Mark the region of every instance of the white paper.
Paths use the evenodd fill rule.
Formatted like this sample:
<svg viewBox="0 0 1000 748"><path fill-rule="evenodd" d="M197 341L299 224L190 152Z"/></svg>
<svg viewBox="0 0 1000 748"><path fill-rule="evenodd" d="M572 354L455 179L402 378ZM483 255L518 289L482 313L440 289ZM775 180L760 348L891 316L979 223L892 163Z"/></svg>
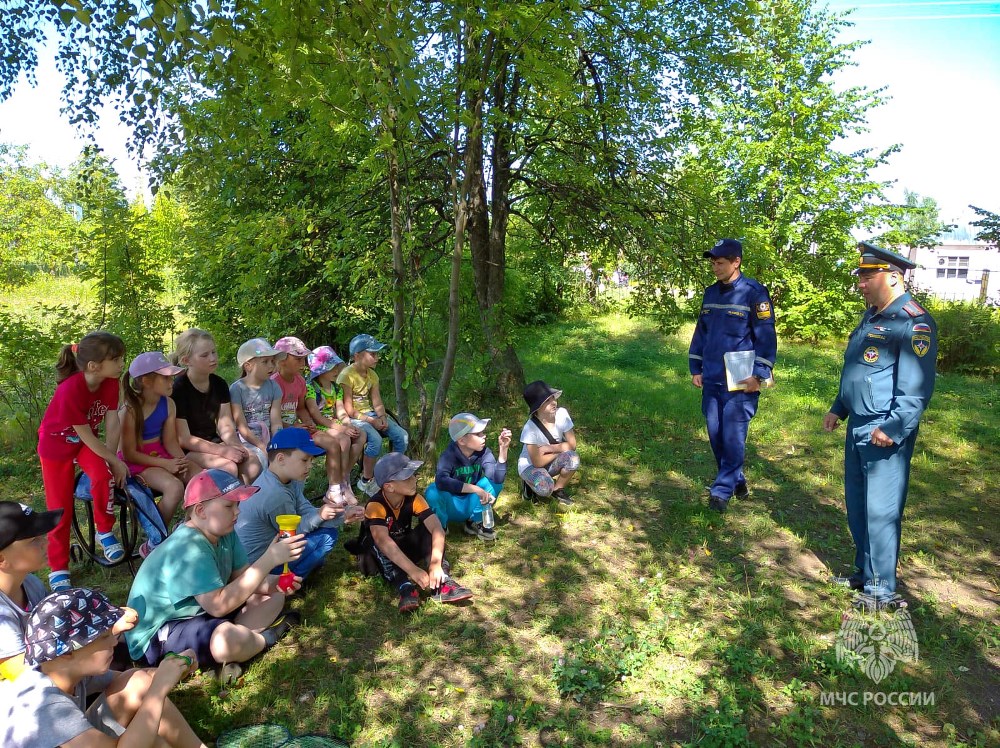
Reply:
<svg viewBox="0 0 1000 748"><path fill-rule="evenodd" d="M752 377L756 355L755 350L724 352L724 360L728 391L735 391L745 390L748 386L742 381ZM761 383L761 388L773 386L773 378L769 377Z"/></svg>

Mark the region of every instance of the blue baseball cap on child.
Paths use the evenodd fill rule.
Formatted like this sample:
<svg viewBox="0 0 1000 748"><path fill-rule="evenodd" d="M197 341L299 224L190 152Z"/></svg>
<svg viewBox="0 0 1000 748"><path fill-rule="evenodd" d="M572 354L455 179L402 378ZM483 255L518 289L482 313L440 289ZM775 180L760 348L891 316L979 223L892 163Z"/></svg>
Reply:
<svg viewBox="0 0 1000 748"><path fill-rule="evenodd" d="M282 429L274 434L267 446L267 451L283 449L298 449L311 455L316 456L324 454L325 450L317 446L306 429L297 427L288 427Z"/></svg>
<svg viewBox="0 0 1000 748"><path fill-rule="evenodd" d="M378 352L385 348L387 345L378 341L371 335L367 334L359 334L352 339L349 346L350 355L355 355L360 352L365 351Z"/></svg>
<svg viewBox="0 0 1000 748"><path fill-rule="evenodd" d="M403 453L393 452L382 456L375 465L374 472L374 480L380 488L386 483L398 480L404 480L412 476L423 463L422 461L412 460Z"/></svg>

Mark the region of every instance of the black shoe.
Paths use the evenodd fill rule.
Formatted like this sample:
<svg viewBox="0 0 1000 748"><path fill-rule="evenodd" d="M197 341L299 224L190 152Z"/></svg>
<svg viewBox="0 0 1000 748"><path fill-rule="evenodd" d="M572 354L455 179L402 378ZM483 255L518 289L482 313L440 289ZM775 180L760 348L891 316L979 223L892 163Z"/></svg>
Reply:
<svg viewBox="0 0 1000 748"><path fill-rule="evenodd" d="M881 595L877 596L864 593L858 593L853 600L852 604L855 609L864 612L874 613L875 612L894 612L901 609L906 609L908 605L907 601L896 593L889 595Z"/></svg>
<svg viewBox="0 0 1000 748"><path fill-rule="evenodd" d="M744 498L749 496L750 492L746 482L738 483L735 488L733 493L733 497L738 498Z"/></svg>
<svg viewBox="0 0 1000 748"><path fill-rule="evenodd" d="M557 500L559 505L564 506L569 506L573 504L573 500L569 497L564 488L552 491L551 496Z"/></svg>
<svg viewBox="0 0 1000 748"><path fill-rule="evenodd" d="M862 579L855 575L848 576L831 576L831 582L836 585L849 588L855 591L859 591L863 589L864 583Z"/></svg>
<svg viewBox="0 0 1000 748"><path fill-rule="evenodd" d="M716 496L710 496L708 504L708 508L711 510L716 511L722 514L726 512L728 505L728 499L724 499Z"/></svg>
<svg viewBox="0 0 1000 748"><path fill-rule="evenodd" d="M288 633L293 626L298 625L301 621L301 615L295 611L287 611L282 614L270 625L263 630L261 634L265 639L266 649L270 648Z"/></svg>

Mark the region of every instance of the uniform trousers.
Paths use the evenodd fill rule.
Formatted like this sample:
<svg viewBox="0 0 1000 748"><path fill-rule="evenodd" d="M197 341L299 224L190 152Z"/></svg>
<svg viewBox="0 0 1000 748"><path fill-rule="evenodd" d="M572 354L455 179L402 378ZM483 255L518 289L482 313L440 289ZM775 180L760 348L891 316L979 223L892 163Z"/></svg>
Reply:
<svg viewBox="0 0 1000 748"><path fill-rule="evenodd" d="M916 427L907 438L888 447L874 446L871 442L871 433L876 425L885 419L881 416L866 419L852 416L848 419L845 442L845 497L849 528L856 547L855 565L860 572L866 594L884 597L896 592L896 572L900 543L901 521L907 494L911 460L918 431Z"/></svg>
<svg viewBox="0 0 1000 748"><path fill-rule="evenodd" d="M747 393L743 391L730 392L725 384L704 383L702 394L702 412L705 417L710 444L717 464L717 475L710 489L710 495L727 500L732 497L738 484L743 484L746 480L743 472L746 439L750 422L754 416L758 405L759 393Z"/></svg>

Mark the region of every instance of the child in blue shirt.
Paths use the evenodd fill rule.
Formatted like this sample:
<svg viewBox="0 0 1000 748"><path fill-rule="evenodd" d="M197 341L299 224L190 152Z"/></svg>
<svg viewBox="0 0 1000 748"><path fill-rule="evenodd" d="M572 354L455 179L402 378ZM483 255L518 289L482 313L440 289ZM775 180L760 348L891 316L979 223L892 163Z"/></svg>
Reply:
<svg viewBox="0 0 1000 748"><path fill-rule="evenodd" d="M495 540L494 528L483 528L481 520L484 505L493 505L502 488L507 469L507 458L512 433L504 427L498 436L498 457L486 445L485 429L491 419L480 419L470 413L459 413L449 421L449 434L452 440L439 458L434 482L429 485L423 495L445 526L450 522L464 521L465 532L486 540Z"/></svg>

